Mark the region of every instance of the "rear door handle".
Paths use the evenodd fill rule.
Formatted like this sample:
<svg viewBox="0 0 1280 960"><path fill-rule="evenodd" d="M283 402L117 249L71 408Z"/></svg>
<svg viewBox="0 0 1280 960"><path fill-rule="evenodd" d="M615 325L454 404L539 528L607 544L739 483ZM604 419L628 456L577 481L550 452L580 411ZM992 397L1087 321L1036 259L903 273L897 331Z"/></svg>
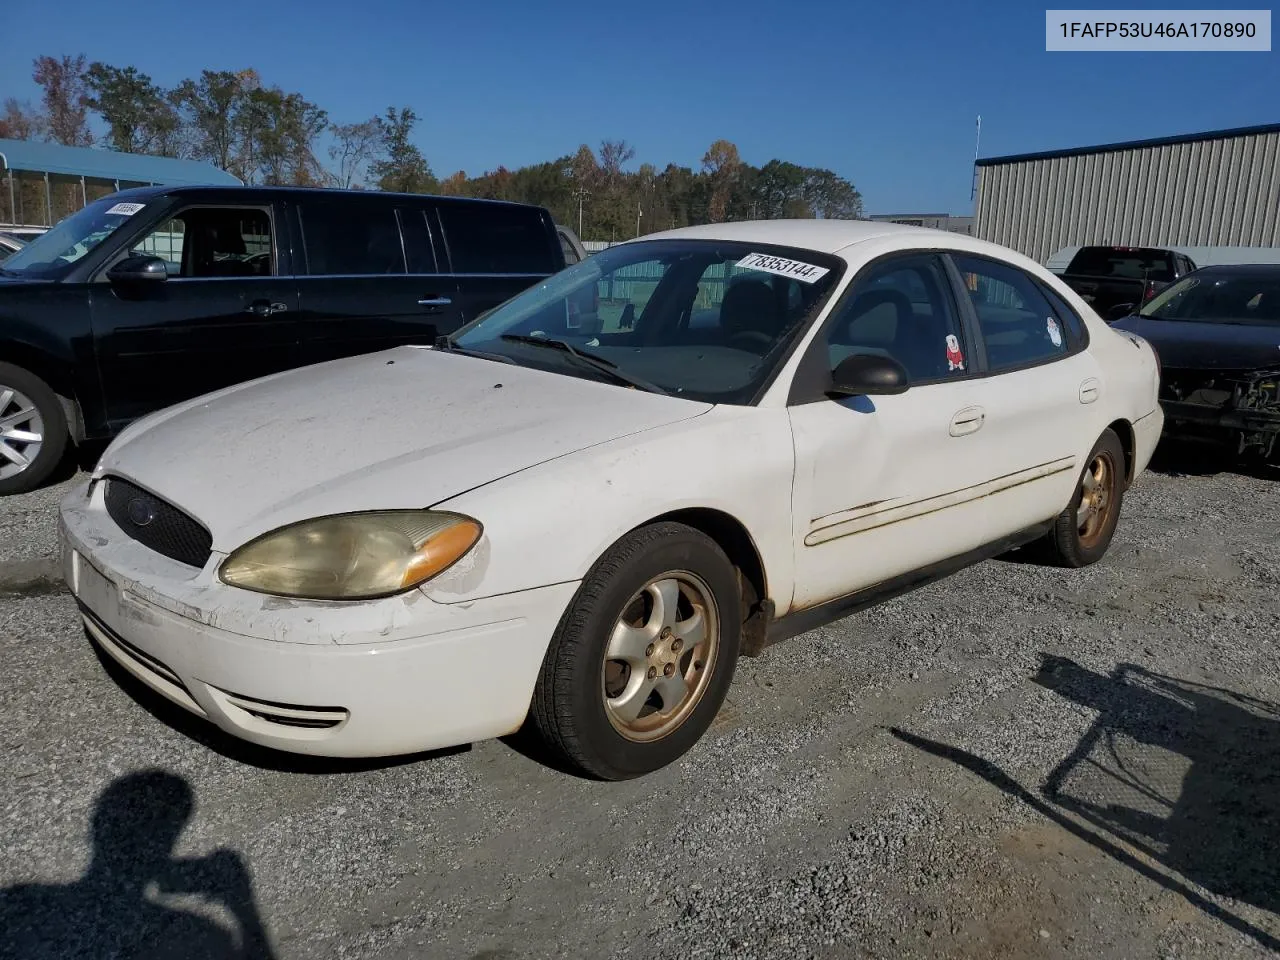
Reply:
<svg viewBox="0 0 1280 960"><path fill-rule="evenodd" d="M1088 404L1096 401L1100 394L1100 381L1095 378L1089 378L1081 383L1079 391L1079 399L1082 404Z"/></svg>
<svg viewBox="0 0 1280 960"><path fill-rule="evenodd" d="M275 302L264 300L256 300L245 308L245 312L264 317L269 316L275 313L286 312L288 308L287 304L280 302Z"/></svg>
<svg viewBox="0 0 1280 960"><path fill-rule="evenodd" d="M949 432L951 436L958 437L974 433L981 429L985 421L985 410L980 406L970 406L958 411L953 417L950 424Z"/></svg>
<svg viewBox="0 0 1280 960"><path fill-rule="evenodd" d="M447 306L451 304L451 298L445 297L435 296L417 300L418 305L426 307Z"/></svg>

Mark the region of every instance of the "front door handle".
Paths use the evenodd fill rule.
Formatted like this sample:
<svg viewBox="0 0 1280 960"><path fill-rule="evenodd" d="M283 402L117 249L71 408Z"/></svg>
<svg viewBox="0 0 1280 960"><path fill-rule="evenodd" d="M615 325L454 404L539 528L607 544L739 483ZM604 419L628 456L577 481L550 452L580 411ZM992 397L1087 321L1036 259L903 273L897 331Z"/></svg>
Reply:
<svg viewBox="0 0 1280 960"><path fill-rule="evenodd" d="M451 304L451 298L438 296L431 296L417 301L419 306L429 307L446 306Z"/></svg>
<svg viewBox="0 0 1280 960"><path fill-rule="evenodd" d="M1079 401L1083 404L1088 404L1096 401L1100 394L1100 381L1095 378L1089 378L1081 383L1079 391Z"/></svg>
<svg viewBox="0 0 1280 960"><path fill-rule="evenodd" d="M950 424L949 432L952 437L958 437L968 435L977 432L983 425L985 421L985 410L980 406L970 406L958 411L953 417Z"/></svg>
<svg viewBox="0 0 1280 960"><path fill-rule="evenodd" d="M269 316L275 313L286 312L288 308L287 304L280 302L275 302L264 300L256 300L245 308L245 312L253 314L257 316L264 317Z"/></svg>

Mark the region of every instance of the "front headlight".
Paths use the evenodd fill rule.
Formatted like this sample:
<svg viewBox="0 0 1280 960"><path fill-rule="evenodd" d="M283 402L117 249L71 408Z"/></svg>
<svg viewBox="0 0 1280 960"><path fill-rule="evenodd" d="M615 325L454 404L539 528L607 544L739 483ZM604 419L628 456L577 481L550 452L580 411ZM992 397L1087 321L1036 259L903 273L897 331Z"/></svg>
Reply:
<svg viewBox="0 0 1280 960"><path fill-rule="evenodd" d="M229 585L283 597L323 600L356 600L387 596L416 587L447 569L474 547L483 532L480 522L459 514L431 511L389 511L330 516L304 521L264 535L233 552L220 566L220 578Z"/></svg>

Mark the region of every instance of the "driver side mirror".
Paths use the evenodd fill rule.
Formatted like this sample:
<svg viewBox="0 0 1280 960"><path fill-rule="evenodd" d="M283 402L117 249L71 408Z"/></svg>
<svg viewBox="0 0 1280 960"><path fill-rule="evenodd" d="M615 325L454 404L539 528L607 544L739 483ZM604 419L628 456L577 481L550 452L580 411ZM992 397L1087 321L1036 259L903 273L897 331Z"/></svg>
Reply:
<svg viewBox="0 0 1280 960"><path fill-rule="evenodd" d="M107 271L107 279L114 284L129 284L161 282L168 280L168 271L164 260L156 256L148 255L136 255L127 257L116 264Z"/></svg>
<svg viewBox="0 0 1280 960"><path fill-rule="evenodd" d="M894 359L882 355L855 354L846 358L837 365L831 376L832 381L826 392L832 398L901 394L908 389L908 374L904 367Z"/></svg>

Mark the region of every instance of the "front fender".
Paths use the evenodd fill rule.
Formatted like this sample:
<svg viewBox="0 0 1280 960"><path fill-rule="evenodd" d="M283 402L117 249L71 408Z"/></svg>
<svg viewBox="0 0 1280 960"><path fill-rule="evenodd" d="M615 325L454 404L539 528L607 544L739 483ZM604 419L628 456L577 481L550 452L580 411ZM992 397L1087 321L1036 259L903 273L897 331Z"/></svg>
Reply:
<svg viewBox="0 0 1280 960"><path fill-rule="evenodd" d="M794 573L791 512L794 452L786 409L718 407L706 415L605 444L526 470L434 505L476 517L486 530L472 556L422 588L434 602L459 603L536 587L582 579L606 550L627 532L665 514L684 509L715 509L740 521L758 549L772 597L781 608L791 601Z"/></svg>

